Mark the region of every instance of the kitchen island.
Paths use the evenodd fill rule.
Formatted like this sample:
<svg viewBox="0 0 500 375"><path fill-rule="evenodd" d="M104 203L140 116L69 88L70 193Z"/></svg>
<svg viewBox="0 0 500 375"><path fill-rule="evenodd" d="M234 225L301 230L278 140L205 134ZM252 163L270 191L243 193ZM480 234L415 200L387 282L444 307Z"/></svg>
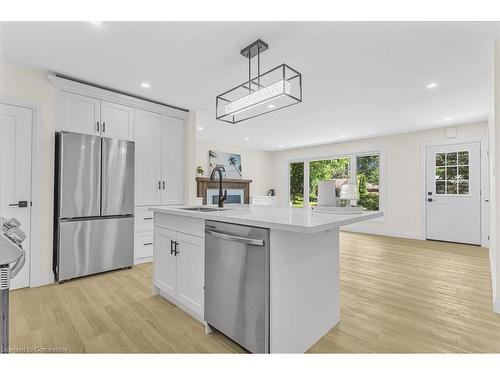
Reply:
<svg viewBox="0 0 500 375"><path fill-rule="evenodd" d="M205 275L205 243L210 244L207 236L214 231L206 228L206 223L210 223L210 229L216 223L243 225L241 234L263 229L268 235L265 241L268 250L266 264L266 316L251 322L246 319L234 319L235 323L261 324L266 326L267 339L265 352L276 353L303 353L340 321L339 281L339 227L383 216L382 212L364 212L360 214L343 214L319 213L307 208L251 206L228 206L222 210L205 206L199 209L195 207L180 206L154 209L154 245L153 292L162 296L205 323L205 301L213 295L205 290L207 280L213 280L215 275ZM251 311L252 307L244 304L235 308ZM227 285L228 294L238 286ZM241 268L235 267L228 271L235 274ZM249 274L241 277L242 282L248 282ZM236 327L236 331L245 331L244 327ZM256 292L247 288L245 292Z"/></svg>

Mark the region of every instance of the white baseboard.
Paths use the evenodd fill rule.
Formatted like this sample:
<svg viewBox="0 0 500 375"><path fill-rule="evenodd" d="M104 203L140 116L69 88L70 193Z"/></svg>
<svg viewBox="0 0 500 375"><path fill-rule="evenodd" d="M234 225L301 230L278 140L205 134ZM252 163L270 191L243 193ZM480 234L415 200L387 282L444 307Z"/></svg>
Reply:
<svg viewBox="0 0 500 375"><path fill-rule="evenodd" d="M340 231L369 234L386 236L402 238L421 240L425 240L425 236L417 233L407 232L403 232L393 231L381 229L373 229L352 227L342 227Z"/></svg>
<svg viewBox="0 0 500 375"><path fill-rule="evenodd" d="M142 263L151 262L153 261L153 257L151 256L152 257L135 258L134 261L134 265L137 265Z"/></svg>

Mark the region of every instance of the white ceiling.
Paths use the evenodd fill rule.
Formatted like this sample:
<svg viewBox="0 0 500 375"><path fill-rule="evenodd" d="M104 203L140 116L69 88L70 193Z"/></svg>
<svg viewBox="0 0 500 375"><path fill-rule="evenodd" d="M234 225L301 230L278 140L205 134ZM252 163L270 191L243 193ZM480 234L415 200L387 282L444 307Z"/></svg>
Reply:
<svg viewBox="0 0 500 375"><path fill-rule="evenodd" d="M104 22L99 26L85 22L75 23L2 23L1 41L5 58L108 87L197 111L199 123L198 138L268 150L289 148L485 120L489 109L492 39L500 36L498 23L474 22L242 22L229 23L215 22L178 23ZM303 74L303 103L234 125L215 120L215 96L247 80L247 63L238 51L260 37L271 46L261 57L263 71L285 62ZM438 87L432 90L425 89L430 82L438 82ZM148 90L139 86L144 80L152 84Z"/></svg>

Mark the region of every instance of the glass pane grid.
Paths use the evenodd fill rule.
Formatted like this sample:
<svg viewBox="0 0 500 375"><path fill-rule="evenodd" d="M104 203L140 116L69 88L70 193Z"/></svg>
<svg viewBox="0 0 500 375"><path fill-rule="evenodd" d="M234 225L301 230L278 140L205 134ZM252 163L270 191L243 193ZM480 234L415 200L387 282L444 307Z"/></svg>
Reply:
<svg viewBox="0 0 500 375"><path fill-rule="evenodd" d="M441 153L437 153L435 157L435 191L437 195L469 195L469 151L458 151L460 152Z"/></svg>

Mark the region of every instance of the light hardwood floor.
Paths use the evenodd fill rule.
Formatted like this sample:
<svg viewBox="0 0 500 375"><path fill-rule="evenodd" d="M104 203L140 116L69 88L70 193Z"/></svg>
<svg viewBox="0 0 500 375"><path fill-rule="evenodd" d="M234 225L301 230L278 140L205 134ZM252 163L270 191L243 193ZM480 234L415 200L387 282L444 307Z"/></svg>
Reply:
<svg viewBox="0 0 500 375"><path fill-rule="evenodd" d="M363 353L482 352L500 352L500 316L492 312L491 284L487 249L478 247L427 241L410 240L343 232L341 238L341 322L309 350L315 353L359 352ZM65 284L13 291L11 295L11 347L21 351L25 348L47 351L107 353L111 352L170 353L242 352L241 348L220 334L205 335L203 325L162 298L151 296L151 264L142 264L130 270L117 271L72 281Z"/></svg>

